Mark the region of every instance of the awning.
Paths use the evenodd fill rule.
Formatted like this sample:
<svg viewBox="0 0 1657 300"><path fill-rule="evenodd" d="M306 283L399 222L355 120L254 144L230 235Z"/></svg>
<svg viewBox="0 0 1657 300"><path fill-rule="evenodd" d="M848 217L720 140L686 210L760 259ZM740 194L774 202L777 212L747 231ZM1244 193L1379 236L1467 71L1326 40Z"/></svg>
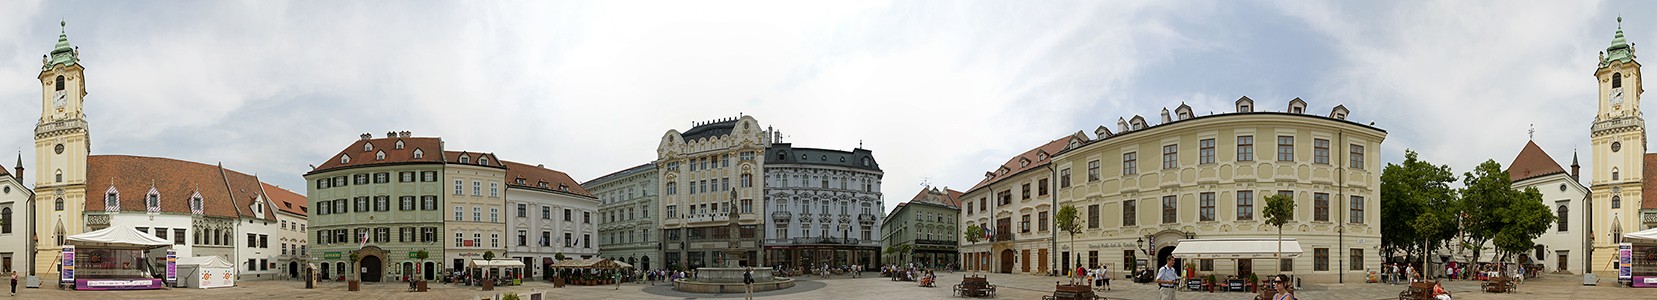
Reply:
<svg viewBox="0 0 1657 300"><path fill-rule="evenodd" d="M178 258L177 265L183 266L190 265L195 265L204 268L235 268L235 265L218 256L205 256L203 257L184 257Z"/></svg>
<svg viewBox="0 0 1657 300"><path fill-rule="evenodd" d="M552 265L553 268L578 268L601 269L617 269L632 268L633 266L625 263L603 258L595 258L591 259L572 259L560 261Z"/></svg>
<svg viewBox="0 0 1657 300"><path fill-rule="evenodd" d="M173 244L171 241L140 232L131 227L112 226L105 229L73 235L66 237L66 244L78 247L124 250L144 250L167 247Z"/></svg>
<svg viewBox="0 0 1657 300"><path fill-rule="evenodd" d="M1285 258L1295 258L1304 252L1296 239L1288 238L1282 239L1280 252L1278 239L1269 238L1222 238L1220 239L1184 239L1179 242L1171 254L1177 258L1220 259L1251 259L1280 257Z"/></svg>
<svg viewBox="0 0 1657 300"><path fill-rule="evenodd" d="M1653 228L1637 232L1625 234L1625 238L1641 240L1646 241L1657 241L1657 228Z"/></svg>
<svg viewBox="0 0 1657 300"><path fill-rule="evenodd" d="M516 267L520 268L525 266L521 261L513 260L471 260L471 266L474 267L488 268L503 267Z"/></svg>

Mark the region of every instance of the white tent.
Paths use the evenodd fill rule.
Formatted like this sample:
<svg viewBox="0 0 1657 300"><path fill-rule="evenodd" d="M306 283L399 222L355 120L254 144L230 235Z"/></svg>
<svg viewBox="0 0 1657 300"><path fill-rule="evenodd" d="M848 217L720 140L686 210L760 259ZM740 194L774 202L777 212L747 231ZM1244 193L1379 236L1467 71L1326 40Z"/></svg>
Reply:
<svg viewBox="0 0 1657 300"><path fill-rule="evenodd" d="M70 236L66 237L66 244L82 248L114 249L119 250L144 250L167 247L173 244L171 241L142 233L131 227L113 226L104 229Z"/></svg>
<svg viewBox="0 0 1657 300"><path fill-rule="evenodd" d="M1184 259L1188 258L1207 259L1256 259L1280 257L1285 258L1296 258L1304 252L1296 239L1288 238L1282 239L1280 249L1278 239L1270 238L1221 238L1219 239L1184 239L1179 242L1171 254L1175 257Z"/></svg>
<svg viewBox="0 0 1657 300"><path fill-rule="evenodd" d="M498 259L496 260L470 260L471 267L476 268L521 268L525 266L521 261L513 260L504 260Z"/></svg>
<svg viewBox="0 0 1657 300"><path fill-rule="evenodd" d="M180 287L195 288L213 288L234 286L235 276L235 265L218 256L207 256L205 257L183 257L178 259L178 274Z"/></svg>
<svg viewBox="0 0 1657 300"><path fill-rule="evenodd" d="M1629 239L1633 239L1653 242L1657 242L1657 228L1653 228L1637 232L1625 234L1624 237Z"/></svg>

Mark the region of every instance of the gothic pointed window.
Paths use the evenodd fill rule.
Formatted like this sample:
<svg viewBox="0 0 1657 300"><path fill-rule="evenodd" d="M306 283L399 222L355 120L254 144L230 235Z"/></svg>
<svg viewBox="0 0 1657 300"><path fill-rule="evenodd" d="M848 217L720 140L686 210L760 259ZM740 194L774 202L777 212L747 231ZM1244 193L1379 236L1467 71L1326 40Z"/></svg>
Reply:
<svg viewBox="0 0 1657 300"><path fill-rule="evenodd" d="M65 88L65 77L63 76L57 76L55 80L55 91L63 91Z"/></svg>

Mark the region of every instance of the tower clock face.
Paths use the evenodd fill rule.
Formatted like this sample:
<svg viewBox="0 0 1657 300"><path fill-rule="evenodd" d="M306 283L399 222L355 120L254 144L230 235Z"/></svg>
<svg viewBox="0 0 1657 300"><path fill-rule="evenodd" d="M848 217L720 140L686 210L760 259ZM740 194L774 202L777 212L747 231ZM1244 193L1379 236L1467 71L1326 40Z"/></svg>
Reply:
<svg viewBox="0 0 1657 300"><path fill-rule="evenodd" d="M62 154L65 148L63 144L57 144L54 149L56 154Z"/></svg>
<svg viewBox="0 0 1657 300"><path fill-rule="evenodd" d="M60 110L63 109L67 102L66 99L67 94L64 91L60 90L54 93L53 101L53 105Z"/></svg>
<svg viewBox="0 0 1657 300"><path fill-rule="evenodd" d="M1618 89L1613 89L1610 95L1610 103L1614 105L1619 105L1623 103L1624 96L1623 92L1621 88L1616 88Z"/></svg>

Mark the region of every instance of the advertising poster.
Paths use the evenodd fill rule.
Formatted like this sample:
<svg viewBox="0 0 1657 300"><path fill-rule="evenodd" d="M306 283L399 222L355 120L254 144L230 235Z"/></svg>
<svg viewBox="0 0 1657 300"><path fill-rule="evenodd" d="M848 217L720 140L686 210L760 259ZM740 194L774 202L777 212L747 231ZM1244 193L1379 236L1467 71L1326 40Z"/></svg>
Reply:
<svg viewBox="0 0 1657 300"><path fill-rule="evenodd" d="M166 260L165 281L169 283L173 283L177 281L177 261L178 259L176 250L169 249L166 256Z"/></svg>
<svg viewBox="0 0 1657 300"><path fill-rule="evenodd" d="M64 245L62 252L63 256L60 271L62 283L74 283L75 259L75 246L69 245Z"/></svg>
<svg viewBox="0 0 1657 300"><path fill-rule="evenodd" d="M1631 243L1622 243L1618 245L1618 264L1619 268L1618 277L1619 280L1631 280L1632 274L1632 257L1633 255Z"/></svg>

